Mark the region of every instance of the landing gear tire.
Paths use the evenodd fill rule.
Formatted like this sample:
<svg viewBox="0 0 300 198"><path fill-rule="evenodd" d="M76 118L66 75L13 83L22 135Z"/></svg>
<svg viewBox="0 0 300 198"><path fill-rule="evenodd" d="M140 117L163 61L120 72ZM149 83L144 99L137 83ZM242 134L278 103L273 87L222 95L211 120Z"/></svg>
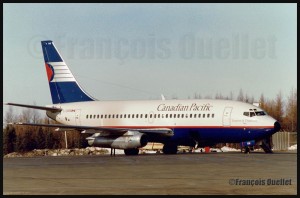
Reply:
<svg viewBox="0 0 300 198"><path fill-rule="evenodd" d="M139 149L124 149L125 156L126 155L138 155L139 151Z"/></svg>
<svg viewBox="0 0 300 198"><path fill-rule="evenodd" d="M177 152L177 145L173 144L164 144L163 149L163 153L166 154L176 154Z"/></svg>

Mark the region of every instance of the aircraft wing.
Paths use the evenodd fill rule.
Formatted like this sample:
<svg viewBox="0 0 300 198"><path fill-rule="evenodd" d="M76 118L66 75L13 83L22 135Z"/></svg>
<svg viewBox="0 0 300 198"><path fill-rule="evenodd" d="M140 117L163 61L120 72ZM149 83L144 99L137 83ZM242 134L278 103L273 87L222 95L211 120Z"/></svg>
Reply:
<svg viewBox="0 0 300 198"><path fill-rule="evenodd" d="M24 123L19 122L17 123L10 123L8 124L15 125L24 125L33 126L50 127L54 127L58 128L54 130L59 131L65 131L74 130L79 131L82 133L89 133L93 134L96 133L100 133L101 136L116 135L121 135L127 132L128 131L137 131L142 133L155 134L163 136L173 136L174 134L172 130L168 128L115 128L103 127L83 126L72 125L54 124L44 124Z"/></svg>

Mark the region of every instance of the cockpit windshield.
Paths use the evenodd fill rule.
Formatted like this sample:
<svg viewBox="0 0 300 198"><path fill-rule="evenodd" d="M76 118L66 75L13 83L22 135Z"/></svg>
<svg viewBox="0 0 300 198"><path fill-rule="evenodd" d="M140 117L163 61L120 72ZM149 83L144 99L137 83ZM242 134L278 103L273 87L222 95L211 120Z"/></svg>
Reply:
<svg viewBox="0 0 300 198"><path fill-rule="evenodd" d="M262 116L267 115L266 112L262 111L258 111L257 109L249 109L249 111L248 112L244 112L243 115L246 116L250 117L257 116Z"/></svg>

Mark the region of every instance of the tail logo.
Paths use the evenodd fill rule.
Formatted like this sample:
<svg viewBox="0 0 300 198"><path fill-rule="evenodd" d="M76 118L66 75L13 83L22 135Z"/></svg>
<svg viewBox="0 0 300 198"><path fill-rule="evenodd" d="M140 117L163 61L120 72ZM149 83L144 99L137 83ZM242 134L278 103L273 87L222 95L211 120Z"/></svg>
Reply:
<svg viewBox="0 0 300 198"><path fill-rule="evenodd" d="M53 66L47 63L45 63L46 69L48 80L48 82L51 82L53 80L54 76L54 71Z"/></svg>

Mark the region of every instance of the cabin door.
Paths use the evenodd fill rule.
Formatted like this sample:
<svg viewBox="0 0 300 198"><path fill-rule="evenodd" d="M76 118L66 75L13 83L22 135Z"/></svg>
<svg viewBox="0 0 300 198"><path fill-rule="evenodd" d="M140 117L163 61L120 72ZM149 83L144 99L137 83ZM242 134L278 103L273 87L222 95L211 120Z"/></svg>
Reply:
<svg viewBox="0 0 300 198"><path fill-rule="evenodd" d="M232 107L225 107L223 114L223 126L231 126L231 117Z"/></svg>
<svg viewBox="0 0 300 198"><path fill-rule="evenodd" d="M80 114L81 110L80 109L76 109L75 112L75 119L76 125L80 125L79 126L81 125L80 118Z"/></svg>

